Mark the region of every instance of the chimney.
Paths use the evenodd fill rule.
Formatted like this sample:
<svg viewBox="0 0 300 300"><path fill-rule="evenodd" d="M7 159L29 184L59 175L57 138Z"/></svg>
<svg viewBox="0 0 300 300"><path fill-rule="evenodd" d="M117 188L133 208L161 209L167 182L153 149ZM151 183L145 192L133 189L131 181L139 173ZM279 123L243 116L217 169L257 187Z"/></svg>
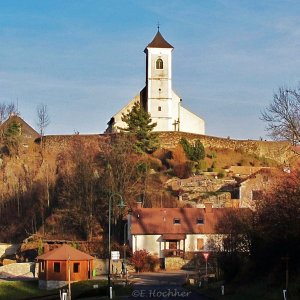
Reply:
<svg viewBox="0 0 300 300"><path fill-rule="evenodd" d="M204 203L205 207L205 212L208 213L212 213L212 211L213 207L211 206L213 206L212 203L208 202L206 202Z"/></svg>

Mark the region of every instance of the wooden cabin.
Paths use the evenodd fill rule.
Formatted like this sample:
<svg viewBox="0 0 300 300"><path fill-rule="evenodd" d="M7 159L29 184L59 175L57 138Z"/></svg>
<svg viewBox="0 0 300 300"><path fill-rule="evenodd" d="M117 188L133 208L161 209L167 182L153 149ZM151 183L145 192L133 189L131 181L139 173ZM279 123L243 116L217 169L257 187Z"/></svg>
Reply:
<svg viewBox="0 0 300 300"><path fill-rule="evenodd" d="M37 260L39 268L39 289L52 289L59 288L68 284L69 278L70 277L70 282L92 279L93 263L94 258L91 256L66 244L62 246L37 257Z"/></svg>

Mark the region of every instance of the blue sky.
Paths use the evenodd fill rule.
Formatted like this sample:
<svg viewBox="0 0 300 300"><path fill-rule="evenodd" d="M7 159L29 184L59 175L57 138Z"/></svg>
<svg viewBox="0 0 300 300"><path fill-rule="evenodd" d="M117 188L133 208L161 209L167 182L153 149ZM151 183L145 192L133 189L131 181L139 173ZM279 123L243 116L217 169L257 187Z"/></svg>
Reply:
<svg viewBox="0 0 300 300"><path fill-rule="evenodd" d="M144 1L140 0L50 0L28 0L24 1L0 0L0 102L17 102L22 117L31 125L36 126L36 107L41 102L48 106L51 122L45 134L102 133L111 116L118 111L143 88L145 81L145 59L144 48L154 37L158 20L163 36L174 46L173 57L173 88L183 100L183 105L206 120L206 133L210 135L243 139L257 139L265 136L264 125L259 119L260 113L272 100L274 92L281 86L293 88L299 86L300 54L300 0L277 0L217 0L213 1L187 0Z"/></svg>

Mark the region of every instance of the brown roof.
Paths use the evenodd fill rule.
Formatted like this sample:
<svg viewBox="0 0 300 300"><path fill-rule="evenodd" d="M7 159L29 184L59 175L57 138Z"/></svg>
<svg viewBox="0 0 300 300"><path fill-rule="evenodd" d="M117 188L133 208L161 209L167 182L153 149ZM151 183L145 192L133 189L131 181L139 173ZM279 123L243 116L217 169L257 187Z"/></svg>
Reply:
<svg viewBox="0 0 300 300"><path fill-rule="evenodd" d="M256 172L252 174L248 177L242 181L241 182L242 185L245 182L251 181L257 177L257 175L265 175L269 178L276 178L281 177L279 176L283 174L283 171L277 168L266 167L262 168Z"/></svg>
<svg viewBox="0 0 300 300"><path fill-rule="evenodd" d="M250 175L259 171L262 169L267 169L270 167L262 167L244 166L231 166L229 169L229 171L234 173L235 174L246 175Z"/></svg>
<svg viewBox="0 0 300 300"><path fill-rule="evenodd" d="M38 260L66 260L70 259L71 261L84 260L90 260L94 259L93 257L68 245L64 244L64 245L60 247L46 253L37 257Z"/></svg>
<svg viewBox="0 0 300 300"><path fill-rule="evenodd" d="M163 234L162 236L163 240L167 241L170 240L185 240L186 238L186 234L176 234L170 233L172 234Z"/></svg>
<svg viewBox="0 0 300 300"><path fill-rule="evenodd" d="M134 234L190 234L195 233L210 234L217 233L215 227L223 215L238 208L214 208L209 213L209 210L204 208L141 208L133 212L131 216L131 233ZM180 224L174 224L174 219L180 219ZM197 219L203 219L203 224L198 224ZM239 208L241 212L249 209Z"/></svg>
<svg viewBox="0 0 300 300"><path fill-rule="evenodd" d="M40 136L38 132L35 130L19 116L17 115L11 115L7 120L0 125L0 131L5 132L5 131L12 122L15 122L21 125L21 134L24 138L31 139L36 139Z"/></svg>
<svg viewBox="0 0 300 300"><path fill-rule="evenodd" d="M175 48L165 40L159 31L158 31L152 41L148 44L147 48L173 48L171 49Z"/></svg>

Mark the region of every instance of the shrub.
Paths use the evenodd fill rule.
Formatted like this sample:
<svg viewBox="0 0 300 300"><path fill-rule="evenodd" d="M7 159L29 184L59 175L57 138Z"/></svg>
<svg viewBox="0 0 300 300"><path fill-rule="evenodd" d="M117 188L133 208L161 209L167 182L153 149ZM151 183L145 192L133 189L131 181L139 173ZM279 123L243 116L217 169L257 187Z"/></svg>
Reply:
<svg viewBox="0 0 300 300"><path fill-rule="evenodd" d="M220 178L224 178L225 177L225 173L224 170L220 170L217 175L219 179Z"/></svg>
<svg viewBox="0 0 300 300"><path fill-rule="evenodd" d="M200 160L198 163L198 169L202 170L206 170L207 168L207 162L204 160Z"/></svg>
<svg viewBox="0 0 300 300"><path fill-rule="evenodd" d="M180 164L175 164L173 167L174 174L181 179L190 177L192 173L192 170L190 165L186 163L178 163Z"/></svg>
<svg viewBox="0 0 300 300"><path fill-rule="evenodd" d="M147 250L143 249L141 250L139 250L135 251L130 259L130 262L134 265L135 269L137 272L150 271L154 271L156 268L159 262L159 259L151 255Z"/></svg>
<svg viewBox="0 0 300 300"><path fill-rule="evenodd" d="M183 146L179 145L172 151L172 161L174 161L178 163L183 163L187 161L187 156L185 151L184 150Z"/></svg>
<svg viewBox="0 0 300 300"><path fill-rule="evenodd" d="M210 152L212 153L207 154L207 157L211 159L213 159L217 158L217 155L215 151Z"/></svg>
<svg viewBox="0 0 300 300"><path fill-rule="evenodd" d="M153 157L149 156L148 158L148 162L150 166L150 168L155 170L156 171L160 171L162 168L162 163L160 159Z"/></svg>

